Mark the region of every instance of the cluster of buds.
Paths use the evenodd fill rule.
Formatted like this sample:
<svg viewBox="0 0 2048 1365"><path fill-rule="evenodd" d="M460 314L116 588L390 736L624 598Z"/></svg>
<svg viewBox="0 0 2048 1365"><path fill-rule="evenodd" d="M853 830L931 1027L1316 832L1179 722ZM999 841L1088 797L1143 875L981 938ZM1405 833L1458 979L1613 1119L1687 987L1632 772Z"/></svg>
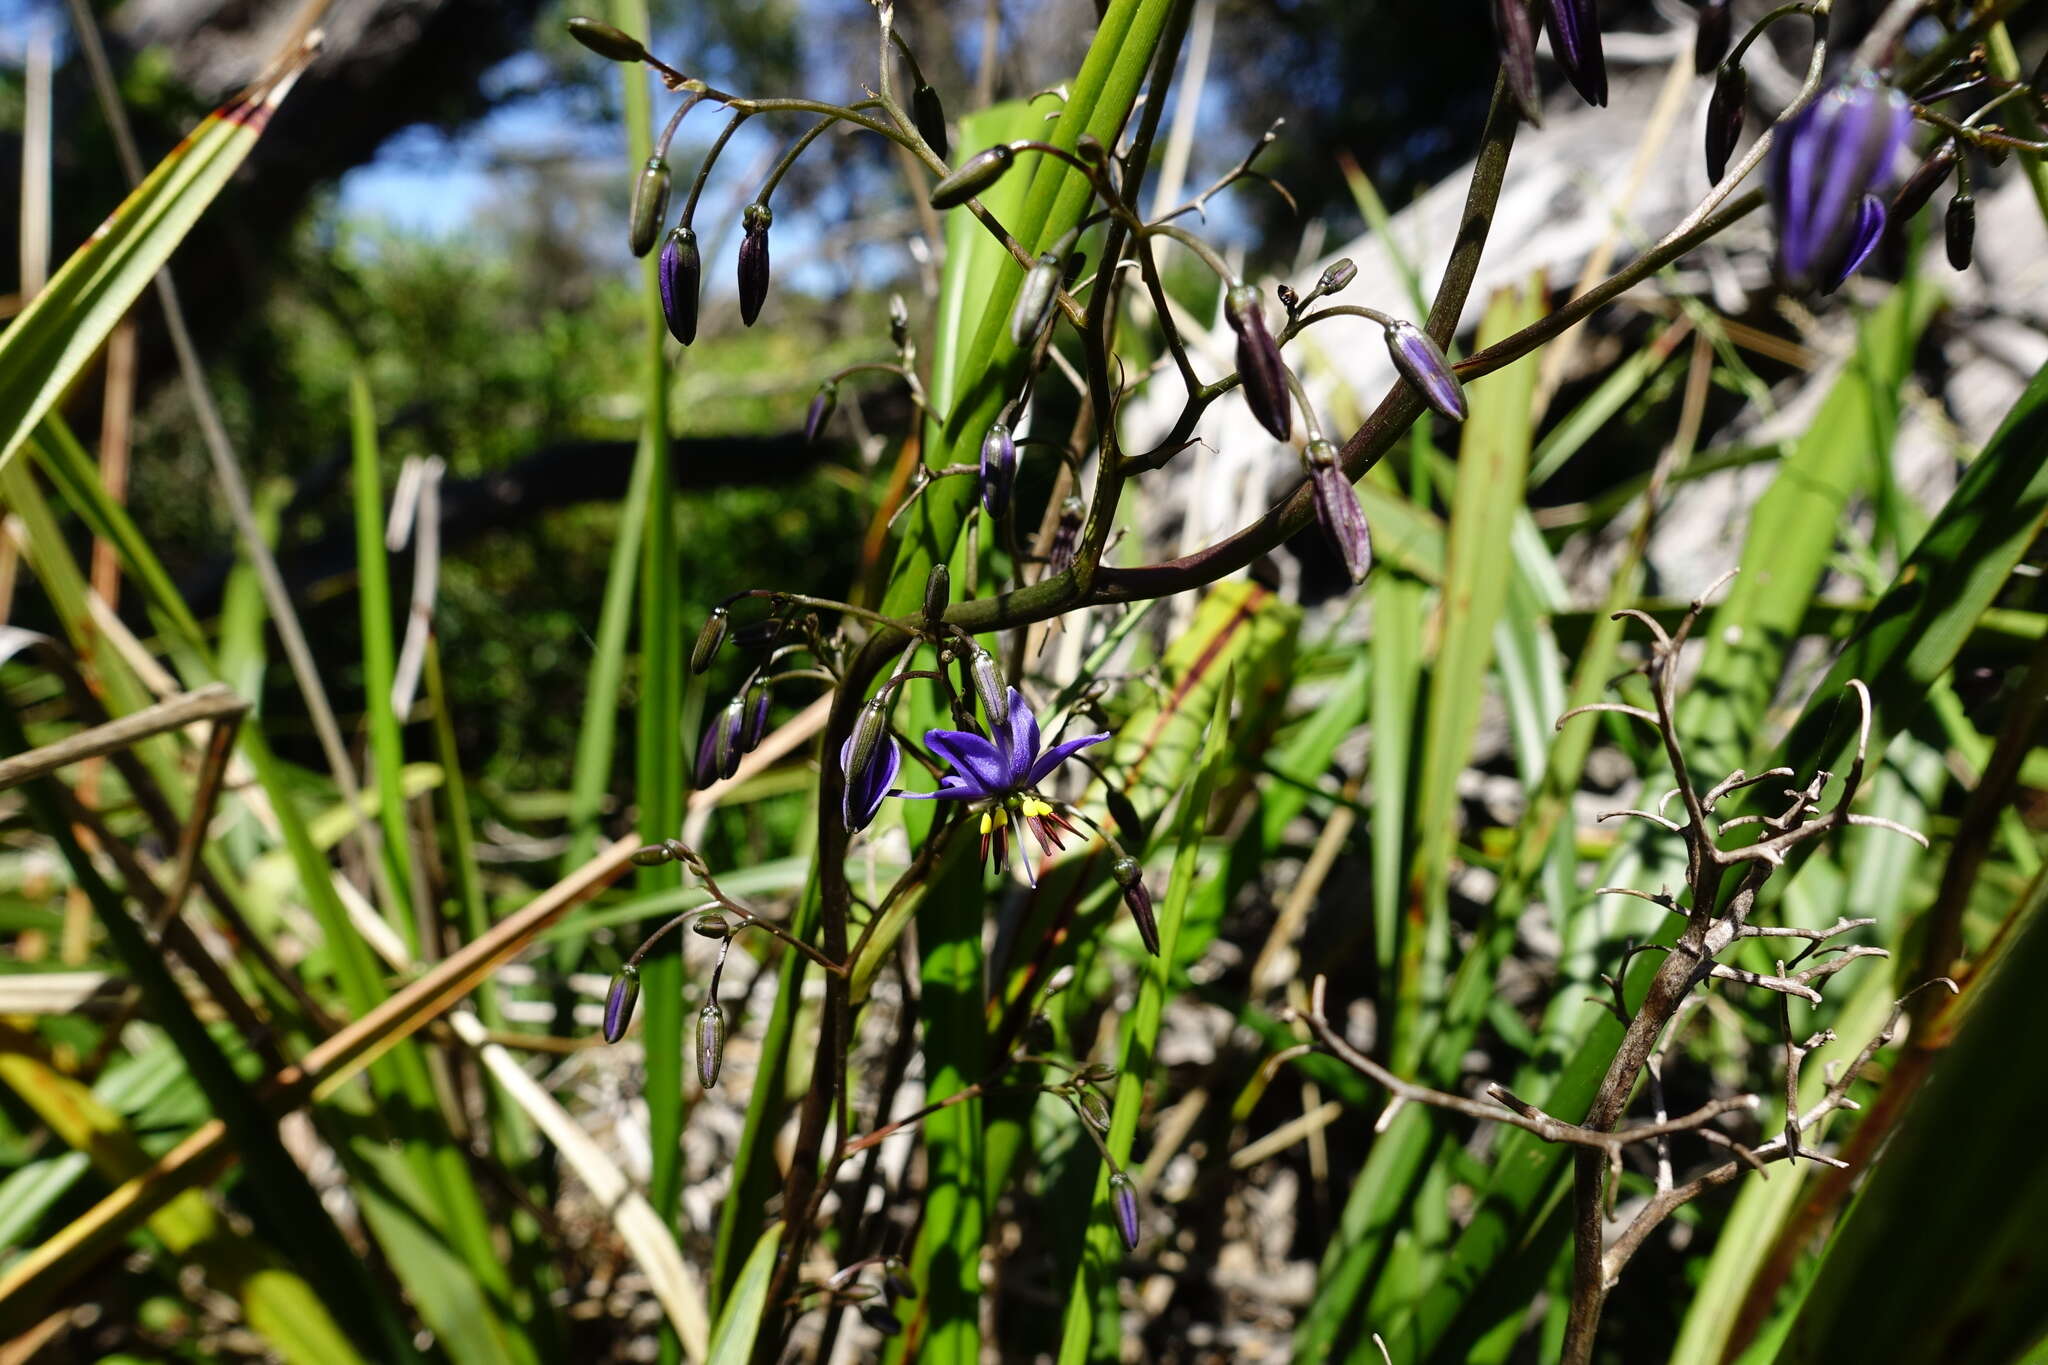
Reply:
<svg viewBox="0 0 2048 1365"><path fill-rule="evenodd" d="M899 1300L916 1300L918 1292L905 1273L906 1267L901 1257L890 1255L857 1261L843 1267L824 1281L808 1281L800 1288L803 1297L818 1301L810 1306L827 1304L856 1307L865 1325L885 1337L895 1337L903 1331L903 1321L894 1309ZM872 1283L865 1281L864 1272L877 1269L881 1273Z"/></svg>
<svg viewBox="0 0 2048 1365"><path fill-rule="evenodd" d="M1596 0L1542 0L1542 21L1550 39L1552 52L1571 84L1590 105L1605 106L1609 94ZM1541 124L1540 99L1535 60L1535 31L1527 0L1494 0L1492 11L1498 51L1508 88L1523 116L1532 124Z"/></svg>

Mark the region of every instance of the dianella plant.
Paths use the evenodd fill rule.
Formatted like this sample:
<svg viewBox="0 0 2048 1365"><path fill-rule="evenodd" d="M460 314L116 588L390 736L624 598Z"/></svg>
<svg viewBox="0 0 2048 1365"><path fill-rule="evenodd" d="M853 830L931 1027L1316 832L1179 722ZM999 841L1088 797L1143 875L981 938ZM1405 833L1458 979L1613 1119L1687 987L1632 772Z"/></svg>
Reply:
<svg viewBox="0 0 2048 1365"><path fill-rule="evenodd" d="M552 886L484 876L433 632L394 648L375 400L366 372L348 390L366 681L360 753L337 724L230 449L215 450L244 565L236 613L202 624L64 424L59 400L289 89L293 65L195 133L0 336L0 487L63 636L1 630L14 908L54 878L80 907L71 932L128 1003L104 1031L0 1009L0 1150L0 1337L46 1330L125 1245L290 1361L571 1359L595 1319L628 1359L1531 1361L2048 1361L2042 1088L2013 1073L2047 1045L2048 887L2037 825L2048 652L2036 541L2048 519L2048 370L1971 450L1943 426L1941 495L1922 502L1894 468L1946 279L1977 264L1977 189L2000 180L2048 200L2042 80L2019 67L2010 4L1700 4L1670 80L1701 97L1706 191L1655 241L1617 235L1570 290L1535 274L1487 299L1474 283L1518 246L1492 230L1532 125L1609 117L1610 76L1592 0L1494 0L1492 84L1454 231L1377 274L1342 256L1261 277L1220 207L1292 198L1268 168L1283 122L1192 195L1158 191L1169 143L1205 118L1185 70L1217 8L1197 0L1106 0L1077 70L1032 98L994 104L931 84L890 0L821 96L740 94L651 36L644 6L626 0L566 30L624 78L643 412ZM869 539L816 550L846 575L837 597L772 580L691 584L709 615L684 621L670 383L739 333L795 309L816 233L790 173L856 139L875 140L903 181L929 283L891 296L854 360L796 374L789 423L812 446L860 438ZM1677 283L1749 234L1787 313L1835 346L1791 432L1703 450L1710 409L1774 410L1758 332ZM1684 494L1740 467L1735 567L1663 587L1650 553ZM282 764L232 683L263 664L266 612L318 733L325 774ZM1603 428L1634 421L1654 436L1651 469L1563 507L1542 486ZM66 544L67 516L112 548L149 603L150 639L98 608ZM1583 394L1550 373L1604 308L1667 304ZM1203 458L1226 442L1264 463L1228 527L1197 518ZM628 1259L645 1315L560 1311L575 1288ZM621 713L633 720L630 808L601 842ZM575 1067L604 1065L632 1099L599 1124ZM1761 108L1750 70L1804 65L1781 106ZM1328 356L1365 351L1382 390L1332 377ZM788 140L750 171L737 151L766 127ZM1334 590L1305 601L1297 561L1325 564ZM736 222L699 221L742 174Z"/></svg>

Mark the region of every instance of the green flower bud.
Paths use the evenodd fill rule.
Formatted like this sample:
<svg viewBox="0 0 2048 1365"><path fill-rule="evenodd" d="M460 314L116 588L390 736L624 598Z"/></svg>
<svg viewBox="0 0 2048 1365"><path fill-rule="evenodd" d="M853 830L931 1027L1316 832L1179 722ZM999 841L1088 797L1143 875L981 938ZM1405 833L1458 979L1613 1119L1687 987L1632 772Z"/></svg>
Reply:
<svg viewBox="0 0 2048 1365"><path fill-rule="evenodd" d="M726 1024L721 1008L714 1002L707 1002L700 1011L698 1018L697 1056L698 1072L701 1085L706 1091L716 1084L721 1066L726 1034Z"/></svg>
<svg viewBox="0 0 2048 1365"><path fill-rule="evenodd" d="M612 25L586 17L575 17L567 20L566 25L571 36L588 49L600 56L617 62L637 62L647 58L647 52L641 42Z"/></svg>
<svg viewBox="0 0 2048 1365"><path fill-rule="evenodd" d="M642 258L652 250L666 217L673 177L666 162L661 156L652 156L647 161L635 185L631 208L629 230L629 247L633 256Z"/></svg>
<svg viewBox="0 0 2048 1365"><path fill-rule="evenodd" d="M702 675L711 666L724 642L729 626L729 613L725 607L717 607L712 611L701 629L690 658L690 669L693 674Z"/></svg>
<svg viewBox="0 0 2048 1365"><path fill-rule="evenodd" d="M930 192L929 201L934 209L947 210L965 203L990 187L1009 170L1014 161L1014 152L1007 144L996 144L974 155L938 182Z"/></svg>

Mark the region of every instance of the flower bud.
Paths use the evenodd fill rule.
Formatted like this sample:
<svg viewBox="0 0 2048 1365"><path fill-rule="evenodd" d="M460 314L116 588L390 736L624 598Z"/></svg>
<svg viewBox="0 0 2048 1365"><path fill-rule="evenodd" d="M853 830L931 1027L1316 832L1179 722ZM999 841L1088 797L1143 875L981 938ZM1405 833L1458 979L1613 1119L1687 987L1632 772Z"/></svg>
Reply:
<svg viewBox="0 0 2048 1365"><path fill-rule="evenodd" d="M842 776L849 786L853 785L867 772L888 733L886 705L882 697L878 696L864 703L856 719L844 762Z"/></svg>
<svg viewBox="0 0 2048 1365"><path fill-rule="evenodd" d="M922 604L922 612L926 623L935 625L941 621L950 599L950 572L946 564L938 563L933 565L927 579Z"/></svg>
<svg viewBox="0 0 2048 1365"><path fill-rule="evenodd" d="M1545 0L1545 25L1549 33L1553 54L1574 87L1591 106L1606 106L1608 96L1607 81L1596 0Z"/></svg>
<svg viewBox="0 0 2048 1365"><path fill-rule="evenodd" d="M1959 271L1967 270L1971 263L1976 220L1973 196L1968 191L1956 193L1950 200L1945 216L1945 237L1947 256L1953 268Z"/></svg>
<svg viewBox="0 0 2048 1365"><path fill-rule="evenodd" d="M805 439L807 443L815 443L836 408L837 402L837 385L828 381L819 386L809 406L805 423Z"/></svg>
<svg viewBox="0 0 2048 1365"><path fill-rule="evenodd" d="M693 932L708 939L723 940L731 936L731 928L729 922L721 915L713 914L704 917L692 926Z"/></svg>
<svg viewBox="0 0 2048 1365"><path fill-rule="evenodd" d="M748 205L743 214L743 237L738 256L738 290L743 324L750 326L755 322L765 301L770 281L770 260L768 234L773 218L771 209L765 204L756 202Z"/></svg>
<svg viewBox="0 0 2048 1365"><path fill-rule="evenodd" d="M1007 690L998 665L991 653L977 645L970 660L970 679L992 730L1005 730L1009 723L1010 711Z"/></svg>
<svg viewBox="0 0 2048 1365"><path fill-rule="evenodd" d="M1296 315L1300 306L1300 298L1296 290L1285 284L1276 285L1276 294L1290 318Z"/></svg>
<svg viewBox="0 0 2048 1365"><path fill-rule="evenodd" d="M1063 501L1060 517L1054 529L1047 555L1047 574L1056 576L1070 568L1074 560L1085 516L1086 507L1078 496L1070 495Z"/></svg>
<svg viewBox="0 0 2048 1365"><path fill-rule="evenodd" d="M892 1270L885 1273L883 1281L885 1291L890 1298L915 1300L918 1296L918 1292L914 1284L899 1272Z"/></svg>
<svg viewBox="0 0 2048 1365"><path fill-rule="evenodd" d="M1350 258L1340 258L1326 267L1319 278L1315 292L1322 295L1332 295L1343 291L1356 278L1357 268Z"/></svg>
<svg viewBox="0 0 2048 1365"><path fill-rule="evenodd" d="M1023 1032L1023 1039L1028 1050L1034 1053L1044 1053L1050 1051L1056 1044L1056 1035L1051 1021L1042 1013L1037 1013L1028 1021Z"/></svg>
<svg viewBox="0 0 2048 1365"><path fill-rule="evenodd" d="M694 341L697 330L702 268L697 238L692 228L678 224L666 237L659 261L657 279L663 316L671 335L681 344L687 346Z"/></svg>
<svg viewBox="0 0 2048 1365"><path fill-rule="evenodd" d="M714 661L725 640L729 625L729 611L723 606L714 608L707 618L692 649L689 666L692 674L703 675Z"/></svg>
<svg viewBox="0 0 2048 1365"><path fill-rule="evenodd" d="M698 1074L702 1088L709 1090L715 1085L720 1070L725 1042L726 1024L722 1011L715 1002L707 1002L699 1012L698 1020L697 1053Z"/></svg>
<svg viewBox="0 0 2048 1365"><path fill-rule="evenodd" d="M749 651L761 650L772 646L782 638L785 626L784 621L778 617L771 616L761 620L749 622L731 630L731 639L736 648Z"/></svg>
<svg viewBox="0 0 2048 1365"><path fill-rule="evenodd" d="M603 1023L603 1036L606 1044L615 1044L624 1036L630 1023L640 990L640 973L636 966L627 963L614 975L606 1000Z"/></svg>
<svg viewBox="0 0 2048 1365"><path fill-rule="evenodd" d="M929 83L916 86L912 94L911 107L912 121L919 134L942 161L949 157L949 149L947 127L942 103L938 93Z"/></svg>
<svg viewBox="0 0 2048 1365"><path fill-rule="evenodd" d="M1052 318L1061 281L1061 263L1055 255L1048 253L1041 256L1029 272L1019 294L1011 319L1011 339L1020 349L1032 345Z"/></svg>
<svg viewBox="0 0 2048 1365"><path fill-rule="evenodd" d="M1343 471L1333 444L1325 440L1310 443L1306 458L1313 504L1324 534L1343 560L1353 583L1363 583L1373 563L1369 528L1354 487Z"/></svg>
<svg viewBox="0 0 2048 1365"><path fill-rule="evenodd" d="M739 745L741 754L751 753L759 744L764 737L771 704L771 691L766 685L758 684L749 691L746 714Z"/></svg>
<svg viewBox="0 0 2048 1365"><path fill-rule="evenodd" d="M1746 115L1748 85L1745 71L1739 64L1721 67L1709 102L1704 131L1706 170L1710 181L1718 184L1740 138Z"/></svg>
<svg viewBox="0 0 2048 1365"><path fill-rule="evenodd" d="M937 182L930 191L929 202L934 209L947 210L965 203L990 187L1008 171L1014 162L1015 152L1006 144L997 144L977 153Z"/></svg>
<svg viewBox="0 0 2048 1365"><path fill-rule="evenodd" d="M1083 132L1076 141L1075 154L1083 161L1090 164L1100 164L1107 157L1107 151L1100 139L1093 134Z"/></svg>
<svg viewBox="0 0 2048 1365"><path fill-rule="evenodd" d="M1233 285L1226 297L1225 315L1237 337L1236 360L1247 405L1256 419L1281 442L1289 441L1291 434L1291 399L1279 350L1266 325L1258 291L1249 284Z"/></svg>
<svg viewBox="0 0 2048 1365"><path fill-rule="evenodd" d="M1139 1213L1136 1192L1130 1177L1121 1170L1111 1176L1109 1184L1113 1211L1118 1230L1128 1250L1135 1251L1139 1240Z"/></svg>
<svg viewBox="0 0 2048 1365"><path fill-rule="evenodd" d="M1405 321L1387 327L1385 337L1391 359L1403 378L1413 385L1428 406L1442 416L1457 421L1465 420L1467 408L1461 385L1440 347L1427 333Z"/></svg>
<svg viewBox="0 0 2048 1365"><path fill-rule="evenodd" d="M634 865L648 867L663 865L673 860L673 855L664 843L640 847L630 855L630 860Z"/></svg>
<svg viewBox="0 0 2048 1365"><path fill-rule="evenodd" d="M1130 913L1148 953L1156 957L1161 952L1161 943L1151 896L1143 880L1141 865L1136 858L1126 855L1115 860L1111 867L1112 876L1121 889L1124 903Z"/></svg>
<svg viewBox="0 0 2048 1365"><path fill-rule="evenodd" d="M1497 50L1508 89L1524 119L1536 127L1541 125L1541 103L1536 71L1534 29L1525 0L1493 0L1493 16Z"/></svg>
<svg viewBox="0 0 2048 1365"><path fill-rule="evenodd" d="M1085 1082L1104 1084L1114 1081L1118 1074L1116 1068L1104 1063L1092 1063L1077 1073L1077 1079Z"/></svg>
<svg viewBox="0 0 2048 1365"><path fill-rule="evenodd" d="M736 772L741 754L741 741L744 731L746 712L744 696L736 696L708 723L700 743L695 774L698 788L707 787L720 778L730 779Z"/></svg>
<svg viewBox="0 0 2048 1365"><path fill-rule="evenodd" d="M612 25L586 17L572 17L565 22L571 36L588 49L600 56L617 62L636 62L645 59L647 53L641 42Z"/></svg>
<svg viewBox="0 0 2048 1365"><path fill-rule="evenodd" d="M1001 517L1007 511L1014 486L1017 467L1017 450L1011 430L1007 423L998 422L991 426L980 448L980 490L983 507L991 517Z"/></svg>
<svg viewBox="0 0 2048 1365"><path fill-rule="evenodd" d="M1888 230L1902 232L1908 221L1926 205L1935 191L1952 173L1958 156L1956 142L1949 140L1941 143L1910 175L1893 198L1888 214Z"/></svg>
<svg viewBox="0 0 2048 1365"><path fill-rule="evenodd" d="M629 226L629 247L633 256L644 257L653 247L666 216L672 181L668 165L661 156L651 156L645 164L635 185L631 206Z"/></svg>
<svg viewBox="0 0 2048 1365"><path fill-rule="evenodd" d="M892 344L895 349L900 352L905 348L909 338L909 315L907 305L901 295L892 293L889 303L889 322Z"/></svg>
<svg viewBox="0 0 2048 1365"><path fill-rule="evenodd" d="M1111 1115L1105 1102L1094 1090L1083 1087L1074 1092L1077 1105L1086 1120L1099 1131L1106 1133L1111 1125Z"/></svg>
<svg viewBox="0 0 2048 1365"><path fill-rule="evenodd" d="M1044 988L1045 997L1050 998L1066 990L1074 981L1075 973L1072 964L1066 964L1054 971L1048 979Z"/></svg>
<svg viewBox="0 0 2048 1365"><path fill-rule="evenodd" d="M861 1308L860 1313L863 1320L871 1329L886 1337L895 1337L902 1332L902 1324L898 1316L881 1302L869 1302Z"/></svg>
<svg viewBox="0 0 2048 1365"><path fill-rule="evenodd" d="M1730 0L1703 0L1699 7L1694 48L1695 75L1705 75L1719 65L1727 54L1732 34L1732 5Z"/></svg>

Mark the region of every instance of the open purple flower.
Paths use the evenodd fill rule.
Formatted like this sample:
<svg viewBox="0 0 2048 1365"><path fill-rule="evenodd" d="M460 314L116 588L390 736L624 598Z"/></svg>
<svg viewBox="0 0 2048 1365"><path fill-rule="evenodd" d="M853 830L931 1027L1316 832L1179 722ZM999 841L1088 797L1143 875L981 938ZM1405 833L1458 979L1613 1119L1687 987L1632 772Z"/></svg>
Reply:
<svg viewBox="0 0 2048 1365"><path fill-rule="evenodd" d="M1035 791L1036 786L1079 750L1110 738L1105 732L1063 741L1041 751L1040 723L1016 688L1008 688L1008 724L995 727L995 741L970 731L932 729L925 734L926 747L953 766L936 792L899 792L905 799L950 800L988 803L981 815L982 852L998 870L1007 860L1009 825L1014 821L1029 829L1048 857L1062 846L1061 833L1076 833L1075 828Z"/></svg>

